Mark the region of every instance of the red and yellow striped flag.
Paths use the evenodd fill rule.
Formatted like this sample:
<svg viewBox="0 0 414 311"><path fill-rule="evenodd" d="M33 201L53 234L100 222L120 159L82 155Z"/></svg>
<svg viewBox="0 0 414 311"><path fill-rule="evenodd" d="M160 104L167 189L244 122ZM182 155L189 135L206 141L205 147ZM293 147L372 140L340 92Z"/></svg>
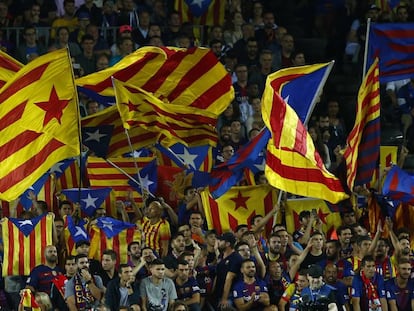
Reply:
<svg viewBox="0 0 414 311"><path fill-rule="evenodd" d="M125 132L119 112L116 106L114 105L88 117L82 118L81 123L82 128L108 126L112 127L112 135L109 142L107 157L115 157L131 152L131 148L128 141L128 138ZM137 149L155 144L157 135L156 133L147 131L145 128L135 127L128 132L133 148Z"/></svg>
<svg viewBox="0 0 414 311"><path fill-rule="evenodd" d="M198 1L194 1L191 3L185 0L175 0L174 9L180 13L183 22L188 22L194 25L206 25L210 26L219 25L224 25L225 15L226 1L224 0Z"/></svg>
<svg viewBox="0 0 414 311"><path fill-rule="evenodd" d="M265 173L268 180L271 185L279 189L292 193L304 196L323 199L333 203L336 203L348 197L344 191L339 179L327 171L320 156L315 149L312 139L304 126L293 109L275 92L271 85L274 74L270 74L267 79L266 86L262 99L262 113L265 124L272 131L272 136L267 146Z"/></svg>
<svg viewBox="0 0 414 311"><path fill-rule="evenodd" d="M104 231L95 224L91 226L89 234L90 236L91 247L89 256L98 260L101 260L103 251L107 249L111 249L115 251L118 255L118 262L122 263L126 263L128 260L128 252L127 247L130 242L135 241L141 241L141 232L135 228L130 228L122 230L120 233L111 238L107 237Z"/></svg>
<svg viewBox="0 0 414 311"><path fill-rule="evenodd" d="M85 76L76 80L76 84L82 88L103 96L115 96L111 80L112 76L118 80L143 89L165 102L177 105L190 106L208 110L218 115L225 110L234 97L234 92L230 75L212 52L206 48L198 48L182 49L166 47L143 47L128 55L115 65L102 71Z"/></svg>
<svg viewBox="0 0 414 311"><path fill-rule="evenodd" d="M357 104L355 124L347 139L347 147L344 153L344 160L346 161L347 175L347 185L352 191L354 184L361 185L370 182L375 170L378 165L378 161L380 150L380 105L379 74L378 59L376 59L363 80L359 90Z"/></svg>
<svg viewBox="0 0 414 311"><path fill-rule="evenodd" d="M134 189L128 184L129 178L123 173L124 172L136 179L137 171L133 158L113 158L107 159L124 171L122 172L116 168L105 160L101 158L89 157L88 162L87 170L90 183L90 186L94 188L104 188L108 187L112 188L110 199L106 201L106 209L108 215L116 215L115 202L117 200L125 201L129 192ZM139 170L153 160L152 156L135 159ZM135 202L140 203L142 202L142 198L138 192L133 191Z"/></svg>
<svg viewBox="0 0 414 311"><path fill-rule="evenodd" d="M208 226L209 229L215 229L220 235L220 233L235 229L237 225L242 224L250 225L250 221L254 216L259 215L263 216L269 213L272 209L277 200L275 191L272 187L265 185L256 186L233 187L218 199L213 199L208 190L208 189L201 192L201 196ZM272 227L271 221L268 228Z"/></svg>
<svg viewBox="0 0 414 311"><path fill-rule="evenodd" d="M218 139L215 128L218 116L214 113L207 110L189 106L166 104L148 92L117 80L113 78L117 106L123 122L124 128L129 129L138 127L157 134L157 141L166 146L170 146L176 143L182 143L186 145L196 146L209 144L210 145L216 145Z"/></svg>
<svg viewBox="0 0 414 311"><path fill-rule="evenodd" d="M0 50L0 88L4 86L7 82L13 78L13 76L24 66L20 62L10 56L6 53Z"/></svg>
<svg viewBox="0 0 414 311"><path fill-rule="evenodd" d="M53 216L49 214L41 216L27 220L12 218L5 218L1 225L4 250L2 273L3 276L12 275L29 275L32 269L36 266L44 263L43 252L45 247L52 244L52 232Z"/></svg>
<svg viewBox="0 0 414 311"><path fill-rule="evenodd" d="M46 54L36 59L25 66L0 90L0 150L0 199L8 201L14 200L39 179L52 165L61 160L79 154L79 118L77 93L74 84L69 54L66 48Z"/></svg>
<svg viewBox="0 0 414 311"><path fill-rule="evenodd" d="M42 309L38 304L35 299L35 296L30 289L22 289L20 293L21 297L21 299L19 305L19 310L23 310L24 311L28 310L33 311L41 311Z"/></svg>

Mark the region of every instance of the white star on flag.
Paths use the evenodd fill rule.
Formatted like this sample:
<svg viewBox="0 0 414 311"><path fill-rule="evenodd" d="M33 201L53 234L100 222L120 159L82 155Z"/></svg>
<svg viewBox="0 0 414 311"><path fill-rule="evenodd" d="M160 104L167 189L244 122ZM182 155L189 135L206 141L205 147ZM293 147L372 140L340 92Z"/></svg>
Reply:
<svg viewBox="0 0 414 311"><path fill-rule="evenodd" d="M263 156L262 161L260 164L254 164L255 167L259 170L264 171L265 166L266 162Z"/></svg>
<svg viewBox="0 0 414 311"><path fill-rule="evenodd" d="M27 225L33 226L33 224L31 220L23 220L19 221L19 227L21 227Z"/></svg>
<svg viewBox="0 0 414 311"><path fill-rule="evenodd" d="M141 178L140 182L142 183L142 187L146 190L148 190L150 185L154 184L154 182L150 180L149 176L148 174L142 177L141 175Z"/></svg>
<svg viewBox="0 0 414 311"><path fill-rule="evenodd" d="M191 4L191 6L193 6L198 5L201 9L203 6L204 0L193 0Z"/></svg>
<svg viewBox="0 0 414 311"><path fill-rule="evenodd" d="M189 153L187 149L186 150L185 146L182 154L176 154L184 163L193 168L196 169L196 166L194 160L199 156L194 154Z"/></svg>
<svg viewBox="0 0 414 311"><path fill-rule="evenodd" d="M61 167L66 163L64 162L59 162L55 164L49 169L49 173L51 174L56 173L54 174L59 173L63 173L63 171Z"/></svg>
<svg viewBox="0 0 414 311"><path fill-rule="evenodd" d="M109 227L109 230L113 231L113 226L112 222L107 221L103 220L102 219L103 228L107 227L108 229Z"/></svg>
<svg viewBox="0 0 414 311"><path fill-rule="evenodd" d="M76 228L76 234L75 232L74 237L81 235L82 236L86 239L87 239L87 236L84 230L83 230L78 226L74 227Z"/></svg>
<svg viewBox="0 0 414 311"><path fill-rule="evenodd" d="M85 208L92 207L96 207L95 204L95 203L98 199L99 198L95 198L91 197L90 193L88 193L88 195L86 199L82 199L83 203L84 201L86 205Z"/></svg>
<svg viewBox="0 0 414 311"><path fill-rule="evenodd" d="M86 136L87 134L88 136L85 140L85 142L94 140L98 142L100 142L101 138L107 136L107 134L100 134L99 129L96 130L96 131L92 133L93 132L86 132Z"/></svg>

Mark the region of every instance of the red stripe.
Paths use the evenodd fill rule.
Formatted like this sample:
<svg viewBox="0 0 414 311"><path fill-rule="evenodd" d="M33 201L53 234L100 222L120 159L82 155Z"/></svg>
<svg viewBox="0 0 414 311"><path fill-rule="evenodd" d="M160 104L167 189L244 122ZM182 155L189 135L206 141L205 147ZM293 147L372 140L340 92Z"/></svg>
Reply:
<svg viewBox="0 0 414 311"><path fill-rule="evenodd" d="M135 75L149 62L155 58L159 55L159 53L147 52L143 57L139 59L134 63L114 73L113 76L118 80L125 82L131 79ZM83 87L90 89L98 93L103 91L108 88L112 88L112 80L110 76L104 80L98 83L94 84L84 84Z"/></svg>
<svg viewBox="0 0 414 311"><path fill-rule="evenodd" d="M121 243L120 239L120 235L124 233L121 232L120 233L112 238L113 246L112 245L113 250L115 250L117 254L118 260L117 262L121 262L120 259L120 247ZM127 248L127 245L122 245L126 248Z"/></svg>
<svg viewBox="0 0 414 311"><path fill-rule="evenodd" d="M8 237L9 247L8 252L9 250L9 256L7 260L8 265L7 268L8 275L14 275L13 270L13 266L16 261L18 261L17 262L19 266L19 272L21 271L20 264L21 266L20 260L16 260L13 256L15 248L15 237L13 230L15 226L11 221L7 219ZM16 246L19 248L19 242L18 242ZM18 235L17 237L19 241L20 236Z"/></svg>
<svg viewBox="0 0 414 311"><path fill-rule="evenodd" d="M207 109L210 105L216 101L222 96L227 93L230 92L231 88L231 79L230 75L226 74L226 75L222 77L222 79L215 84L202 94L195 99L191 106L196 107L203 109ZM210 124L216 124L216 120L215 122Z"/></svg>
<svg viewBox="0 0 414 311"><path fill-rule="evenodd" d="M50 62L38 66L29 72L28 72L14 81L1 93L0 94L0 103L4 102L10 97L27 86L31 84L35 83L39 80L50 63Z"/></svg>
<svg viewBox="0 0 414 311"><path fill-rule="evenodd" d="M283 129L283 120L285 120L286 116L286 105L282 98L277 94L275 92L273 95L270 116L277 116L275 117L270 118L270 122L273 140L274 140L274 144L276 147L280 146L282 137L281 136Z"/></svg>
<svg viewBox="0 0 414 311"><path fill-rule="evenodd" d="M208 199L209 203L209 206L206 208L210 208L212 221L214 227L209 229L215 229L219 235L221 234L223 229L222 228L220 220L220 213L218 205L216 201L209 195Z"/></svg>
<svg viewBox="0 0 414 311"><path fill-rule="evenodd" d="M281 160L274 155L270 152L267 152L266 162L267 166L277 173L281 178L293 181L310 182L318 183L322 184L332 191L335 192L343 192L343 189L341 185L340 181L333 178L325 177L320 169L316 168L303 168L291 166L286 165L282 164Z"/></svg>
<svg viewBox="0 0 414 311"><path fill-rule="evenodd" d="M27 130L12 139L0 147L0 162L1 162L10 157L24 147L40 137L43 133L37 133L33 131L32 131Z"/></svg>
<svg viewBox="0 0 414 311"><path fill-rule="evenodd" d="M52 227L51 225L49 229L47 218L47 216L45 216L40 222L40 226L41 242L42 252L44 247L48 246L46 237L47 233L52 231ZM42 258L42 263L45 263L45 259L43 255Z"/></svg>
<svg viewBox="0 0 414 311"><path fill-rule="evenodd" d="M0 192L5 192L14 186L13 185L23 180L32 174L39 166L39 164L43 164L53 152L65 146L62 142L59 141L54 138L52 138L45 146L34 155L25 162L18 167L11 171L6 175L0 179Z"/></svg>
<svg viewBox="0 0 414 311"><path fill-rule="evenodd" d="M18 64L7 57L3 55L0 55L0 67L14 72L17 72L23 67L19 65Z"/></svg>
<svg viewBox="0 0 414 311"><path fill-rule="evenodd" d="M412 29L393 29L395 30L390 29L384 30L378 29L373 30L375 31L378 36L396 39L408 39L414 37L414 30Z"/></svg>
<svg viewBox="0 0 414 311"><path fill-rule="evenodd" d="M190 70L185 73L181 78L179 83L176 86L170 93L168 97L169 101L171 102L178 98L181 94L185 92L195 81L202 77L218 63L218 61L214 54L210 50L197 60L197 61Z"/></svg>
<svg viewBox="0 0 414 311"><path fill-rule="evenodd" d="M161 66L157 66L157 71L141 88L147 91L154 93L158 90L167 79L170 75L181 63L189 54L193 54L190 49L186 51L178 51L170 56L172 58L168 58Z"/></svg>
<svg viewBox="0 0 414 311"><path fill-rule="evenodd" d="M36 233L37 228L36 228L42 220L33 228L33 230L32 231L27 238L29 239L30 249L28 253L29 253L29 265L30 269L34 268L36 265L36 254L39 250L42 251L42 245L37 245L36 240L37 231Z"/></svg>
<svg viewBox="0 0 414 311"><path fill-rule="evenodd" d="M0 130L2 130L6 128L21 118L25 109L28 100L25 100L24 102L15 107L11 110L3 117L0 120Z"/></svg>

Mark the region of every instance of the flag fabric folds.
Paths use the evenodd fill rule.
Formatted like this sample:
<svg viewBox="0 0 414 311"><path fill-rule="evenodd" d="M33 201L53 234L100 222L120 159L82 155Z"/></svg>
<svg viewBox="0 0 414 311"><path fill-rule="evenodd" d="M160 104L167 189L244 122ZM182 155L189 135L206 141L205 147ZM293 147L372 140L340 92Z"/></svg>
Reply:
<svg viewBox="0 0 414 311"><path fill-rule="evenodd" d="M61 160L79 154L79 117L77 95L74 85L70 59L67 50L61 49L47 54L36 59L25 66L0 90L0 152L0 199L11 201L18 197L47 171L52 165Z"/></svg>
<svg viewBox="0 0 414 311"><path fill-rule="evenodd" d="M91 226L90 231L91 243L90 256L98 260L102 258L103 251L107 249L113 249L118 255L117 262L128 262L128 254L127 247L130 242L135 241L141 241L141 235L140 231L136 229L134 224L126 223L117 220L109 217L98 218L97 223Z"/></svg>
<svg viewBox="0 0 414 311"><path fill-rule="evenodd" d="M76 84L91 97L95 94L107 97L112 97L112 103L115 95L112 85L111 77L139 88L151 93L157 98L172 104L196 107L214 112L218 115L226 109L228 105L234 98L234 91L230 77L224 67L210 50L206 48L196 48L182 49L166 47L151 47L147 46L139 49L124 58L120 62L109 68L77 79Z"/></svg>
<svg viewBox="0 0 414 311"><path fill-rule="evenodd" d="M131 152L131 148L128 141L119 112L116 106L112 106L90 116L81 119L83 142L84 144L99 156L109 157L109 158L122 155ZM135 127L128 131L131 143L134 149L138 149L155 143L156 141L157 134L153 132L149 132L142 128ZM105 145L110 134L109 146Z"/></svg>
<svg viewBox="0 0 414 311"><path fill-rule="evenodd" d="M38 195L41 189L45 184L48 178L49 178L49 174L48 172L44 174L30 187L20 196L20 202L25 210L29 210L32 207L33 203L29 196L29 192L32 191L36 195Z"/></svg>
<svg viewBox="0 0 414 311"><path fill-rule="evenodd" d="M75 248L75 244L80 241L89 241L90 239L89 235L86 229L87 223L83 218L77 217L75 218L69 215L65 217L65 221L64 236L67 252L68 254L72 255L76 255L77 253Z"/></svg>
<svg viewBox="0 0 414 311"><path fill-rule="evenodd" d="M101 206L109 195L112 189L110 188L101 188L97 189L83 188L73 188L69 189L64 189L60 192L67 197L67 199L75 203L79 203L82 211L86 213L89 217L93 216L95 210L101 207Z"/></svg>
<svg viewBox="0 0 414 311"><path fill-rule="evenodd" d="M307 124L314 107L320 96L324 85L333 66L334 61L327 63L318 64L296 67L292 67L279 70L272 74L270 85L276 93L278 93L295 111L302 123Z"/></svg>
<svg viewBox="0 0 414 311"><path fill-rule="evenodd" d="M38 250L43 250L47 246L52 244L52 229L53 219L52 215L46 214L28 220L12 218L5 218L1 225L4 250L2 273L3 276L14 275L29 275L31 271L34 267L43 263L43 252Z"/></svg>
<svg viewBox="0 0 414 311"><path fill-rule="evenodd" d="M370 182L378 163L380 150L380 99L378 63L376 60L362 82L358 95L355 124L347 139L347 147L344 153L344 158L346 162L347 176L347 186L352 190L354 185L361 185Z"/></svg>
<svg viewBox="0 0 414 311"><path fill-rule="evenodd" d="M195 1L175 0L174 5L174 9L179 12L183 22L188 22L195 25L209 25L207 26L223 25L225 20L226 0Z"/></svg>
<svg viewBox="0 0 414 311"><path fill-rule="evenodd" d="M143 191L146 193L155 194L157 190L157 159L154 159L146 165L139 170L139 173L134 175L137 182L130 180L128 182L132 187L142 195Z"/></svg>
<svg viewBox="0 0 414 311"><path fill-rule="evenodd" d="M382 190L382 194L383 194L394 200L407 203L414 205L414 176L409 174L405 171L400 168L396 165L394 165L387 174L385 178L384 183Z"/></svg>
<svg viewBox="0 0 414 311"><path fill-rule="evenodd" d="M20 62L10 56L6 53L0 50L0 88L4 86L7 82L13 78L13 76L24 66Z"/></svg>
<svg viewBox="0 0 414 311"><path fill-rule="evenodd" d="M233 187L218 199L213 199L208 190L201 191L201 196L208 226L209 229L215 229L219 234L231 230L235 230L236 226L240 224L250 224L250 220L257 215L261 215L263 216L269 213L272 209L277 200L275 191L269 185L262 185L258 186L238 187ZM270 229L272 225L270 222Z"/></svg>
<svg viewBox="0 0 414 311"><path fill-rule="evenodd" d="M26 311L26 310L35 311L41 311L42 309L36 301L34 292L33 292L29 289L22 289L20 295L21 295L21 299L19 305L20 307L21 305L21 310Z"/></svg>
<svg viewBox="0 0 414 311"><path fill-rule="evenodd" d="M271 85L274 73L268 76L264 93L262 99L262 113L264 121L266 125L272 133L272 137L269 141L267 148L265 174L270 184L275 187L284 191L299 195L320 198L328 201L332 203L336 203L348 197L345 193L339 179L327 171L320 156L315 149L312 139L304 126L293 109L287 104L283 100L275 91Z"/></svg>
<svg viewBox="0 0 414 311"><path fill-rule="evenodd" d="M143 89L137 88L113 78L117 106L122 119L124 128L129 129L136 127L143 128L150 132L157 133L157 141L161 142L165 145L169 146L179 142L188 145L206 145L204 144L216 145L217 139L217 135L215 129L218 115L207 110L190 106L166 104L162 101Z"/></svg>
<svg viewBox="0 0 414 311"><path fill-rule="evenodd" d="M379 58L379 66L380 82L384 83L392 81L407 79L414 77L414 63L412 60L412 55L414 52L414 23L371 23L370 28L368 46L368 56L366 69L368 72L375 60L375 58Z"/></svg>

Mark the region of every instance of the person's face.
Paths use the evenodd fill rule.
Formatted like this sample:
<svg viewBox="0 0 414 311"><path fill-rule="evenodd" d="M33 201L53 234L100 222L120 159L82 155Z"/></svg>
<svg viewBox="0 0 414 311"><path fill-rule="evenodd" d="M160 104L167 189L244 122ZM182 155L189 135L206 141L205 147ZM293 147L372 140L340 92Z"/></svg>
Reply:
<svg viewBox="0 0 414 311"><path fill-rule="evenodd" d="M96 68L97 66L97 71L100 71L109 67L109 62L107 58L105 57L100 57L97 61Z"/></svg>
<svg viewBox="0 0 414 311"><path fill-rule="evenodd" d="M102 208L100 208L95 211L95 216L96 218L105 217L106 215L106 210Z"/></svg>
<svg viewBox="0 0 414 311"><path fill-rule="evenodd" d="M238 12L237 11L234 15L233 22L233 24L237 26L241 26L244 22L242 14Z"/></svg>
<svg viewBox="0 0 414 311"><path fill-rule="evenodd" d="M98 112L99 108L99 104L96 102L92 102L88 104L88 111L87 109L88 115L89 115L93 114L97 112Z"/></svg>
<svg viewBox="0 0 414 311"><path fill-rule="evenodd" d="M143 28L147 28L149 26L150 22L150 16L148 12L141 12L139 15L139 25Z"/></svg>
<svg viewBox="0 0 414 311"><path fill-rule="evenodd" d="M279 262L275 261L271 262L269 262L269 273L271 277L277 280L278 280L281 278L282 274L282 268Z"/></svg>
<svg viewBox="0 0 414 311"><path fill-rule="evenodd" d="M322 129L328 129L329 127L329 117L320 117L319 120L319 127ZM345 222L345 217L350 213L346 213L343 218L344 224L351 224Z"/></svg>
<svg viewBox="0 0 414 311"><path fill-rule="evenodd" d="M220 137L222 141L229 141L231 137L231 127L229 126L223 126L220 131ZM231 109L233 109L232 107Z"/></svg>
<svg viewBox="0 0 414 311"><path fill-rule="evenodd" d="M247 39L255 36L255 30L253 25L249 24L246 24L242 26L242 32L243 38Z"/></svg>
<svg viewBox="0 0 414 311"><path fill-rule="evenodd" d="M337 115L339 112L339 106L338 102L334 101L332 101L328 103L328 114L333 116L337 116Z"/></svg>
<svg viewBox="0 0 414 311"><path fill-rule="evenodd" d="M240 240L243 234L248 231L248 228L246 227L242 227L238 229L235 233L236 239Z"/></svg>
<svg viewBox="0 0 414 311"><path fill-rule="evenodd" d="M33 5L31 9L31 16L35 18L38 18L40 15L40 6L36 5Z"/></svg>
<svg viewBox="0 0 414 311"><path fill-rule="evenodd" d="M247 44L247 54L251 56L253 56L257 55L258 49L258 45L257 41L248 41Z"/></svg>
<svg viewBox="0 0 414 311"><path fill-rule="evenodd" d="M309 285L308 279L303 275L299 275L297 281L296 280L297 288L300 292L301 290Z"/></svg>
<svg viewBox="0 0 414 311"><path fill-rule="evenodd" d="M178 253L182 253L185 249L185 242L184 237L180 235L175 239L172 242L172 246L174 250Z"/></svg>
<svg viewBox="0 0 414 311"><path fill-rule="evenodd" d="M257 2L255 4L254 2L253 8L253 12L255 16L261 16L263 11L263 7L261 3Z"/></svg>
<svg viewBox="0 0 414 311"><path fill-rule="evenodd" d="M60 214L63 218L64 215L70 215L72 212L72 206L69 204L63 204L60 209Z"/></svg>
<svg viewBox="0 0 414 311"><path fill-rule="evenodd" d="M45 257L46 261L52 263L56 263L58 259L57 252L57 250L55 246L50 246L46 248L45 253Z"/></svg>
<svg viewBox="0 0 414 311"><path fill-rule="evenodd" d="M195 197L196 193L196 189L194 188L192 189L188 189L185 195L185 199L187 202L191 200Z"/></svg>
<svg viewBox="0 0 414 311"><path fill-rule="evenodd" d="M408 12L406 8L404 7L400 7L397 11L397 20L400 22L407 22L408 18Z"/></svg>
<svg viewBox="0 0 414 311"><path fill-rule="evenodd" d="M112 13L113 12L114 4L110 1L108 1L103 4L103 8L102 9L104 14L108 14L108 15Z"/></svg>
<svg viewBox="0 0 414 311"><path fill-rule="evenodd" d="M402 254L406 255L410 254L410 241L407 239L401 239L400 241L399 239L399 244L401 248L402 252Z"/></svg>
<svg viewBox="0 0 414 311"><path fill-rule="evenodd" d="M60 237L64 229L64 222L61 220L55 220L55 226L58 237L59 235Z"/></svg>
<svg viewBox="0 0 414 311"><path fill-rule="evenodd" d="M296 255L292 255L289 259L288 263L289 267L293 267L296 263L298 259L298 256Z"/></svg>
<svg viewBox="0 0 414 311"><path fill-rule="evenodd" d="M183 234L184 236L184 240L187 241L191 240L191 231L189 225L183 225L178 228L178 232Z"/></svg>
<svg viewBox="0 0 414 311"><path fill-rule="evenodd" d="M261 102L260 98L254 98L251 102L252 108L254 113L261 113Z"/></svg>
<svg viewBox="0 0 414 311"><path fill-rule="evenodd" d="M255 276L256 272L256 268L254 262L249 261L242 264L241 271L244 276L250 277L250 278Z"/></svg>
<svg viewBox="0 0 414 311"><path fill-rule="evenodd" d="M270 27L268 26L273 26L275 23L275 21L273 13L267 12L269 13L264 14L263 19L263 21L264 25Z"/></svg>
<svg viewBox="0 0 414 311"><path fill-rule="evenodd" d="M227 247L227 242L223 240L219 240L218 247L220 251L224 251Z"/></svg>
<svg viewBox="0 0 414 311"><path fill-rule="evenodd" d="M130 267L123 267L120 272L119 274L120 280L124 282L128 282L131 279L132 275L132 268Z"/></svg>
<svg viewBox="0 0 414 311"><path fill-rule="evenodd" d="M134 8L134 4L133 0L124 0L122 1L124 10L128 11L132 11Z"/></svg>
<svg viewBox="0 0 414 311"><path fill-rule="evenodd" d="M211 36L212 34L212 39L215 39L222 40L223 34L221 27L214 27L212 30Z"/></svg>
<svg viewBox="0 0 414 311"><path fill-rule="evenodd" d="M374 276L375 272L375 262L373 261L367 261L363 267L362 266L362 270L367 278L371 279Z"/></svg>
<svg viewBox="0 0 414 311"><path fill-rule="evenodd" d="M237 121L233 121L231 124L231 132L234 134L239 134L241 130L241 123Z"/></svg>
<svg viewBox="0 0 414 311"><path fill-rule="evenodd" d="M286 246L287 245L289 236L287 232L285 231L280 231L278 234L279 238L280 236L281 244L282 246Z"/></svg>
<svg viewBox="0 0 414 311"><path fill-rule="evenodd" d="M292 36L288 35L284 35L281 42L282 49L286 51L293 51L294 49L294 40Z"/></svg>
<svg viewBox="0 0 414 311"><path fill-rule="evenodd" d="M222 154L224 159L227 160L231 158L234 153L234 150L232 146L225 146L223 149Z"/></svg>
<svg viewBox="0 0 414 311"><path fill-rule="evenodd" d="M121 44L120 47L121 54L126 55L132 53L133 49L133 44L132 40L125 39Z"/></svg>
<svg viewBox="0 0 414 311"><path fill-rule="evenodd" d="M201 215L199 214L191 214L190 217L189 222L191 226L191 227L195 227L200 228L203 224L203 219Z"/></svg>
<svg viewBox="0 0 414 311"><path fill-rule="evenodd" d="M206 239L206 243L209 247L210 245L211 247L215 245L217 238L215 234L211 234L207 236Z"/></svg>
<svg viewBox="0 0 414 311"><path fill-rule="evenodd" d="M328 283L332 284L336 282L337 278L337 268L335 265L331 265L331 264L325 267L324 273L324 277L327 283Z"/></svg>
<svg viewBox="0 0 414 311"><path fill-rule="evenodd" d="M238 66L235 71L238 81L247 81L248 73L248 71L246 66Z"/></svg>
<svg viewBox="0 0 414 311"><path fill-rule="evenodd" d="M338 237L341 243L348 244L350 243L350 240L352 236L352 232L351 229L346 229L341 232L341 233Z"/></svg>
<svg viewBox="0 0 414 311"><path fill-rule="evenodd" d="M271 237L269 241L269 251L274 254L278 254L280 251L281 245L281 241L280 237Z"/></svg>
<svg viewBox="0 0 414 311"><path fill-rule="evenodd" d="M366 255L367 254L370 247L372 243L372 241L365 240L367 241L362 241L360 247L359 245L360 251L360 252L362 255Z"/></svg>
<svg viewBox="0 0 414 311"><path fill-rule="evenodd" d="M377 256L386 256L389 250L389 248L383 240L379 240L377 244L376 251Z"/></svg>
<svg viewBox="0 0 414 311"><path fill-rule="evenodd" d="M8 6L4 3L0 3L0 17L3 18L7 17L8 13Z"/></svg>
<svg viewBox="0 0 414 311"><path fill-rule="evenodd" d="M320 235L316 235L312 237L312 241L313 241L312 245L313 249L320 250L323 248L323 237Z"/></svg>
<svg viewBox="0 0 414 311"><path fill-rule="evenodd" d="M323 278L322 276L318 277L313 277L309 275L308 274L309 287L312 289L316 289L320 288L323 284Z"/></svg>
<svg viewBox="0 0 414 311"><path fill-rule="evenodd" d="M116 260L112 259L113 258L109 255L104 254L102 257L102 262L101 260L102 267L104 271L108 271L112 270L115 266Z"/></svg>
<svg viewBox="0 0 414 311"><path fill-rule="evenodd" d="M158 279L160 279L164 278L165 272L165 265L163 264L159 265L152 265L150 269L152 276Z"/></svg>
<svg viewBox="0 0 414 311"><path fill-rule="evenodd" d="M240 246L239 246L237 250L240 255L243 259L249 259L251 254L250 249L248 245L242 245Z"/></svg>
<svg viewBox="0 0 414 311"><path fill-rule="evenodd" d="M73 16L75 12L75 3L73 2L69 2L65 4L64 9L65 13L70 16Z"/></svg>
<svg viewBox="0 0 414 311"><path fill-rule="evenodd" d="M375 22L376 22L379 16L379 10L373 9L372 9L368 11L366 15L366 19L371 18L372 21Z"/></svg>
<svg viewBox="0 0 414 311"><path fill-rule="evenodd" d="M94 25L90 25L87 30L87 34L89 34L93 36L96 41L99 37L99 31L98 27Z"/></svg>
<svg viewBox="0 0 414 311"><path fill-rule="evenodd" d="M142 251L142 255L146 262L149 263L153 260L154 260L154 255L152 250L150 249L145 249Z"/></svg>
<svg viewBox="0 0 414 311"><path fill-rule="evenodd" d="M211 47L212 52L217 56L221 56L222 48L222 44L218 42L216 43L214 43Z"/></svg>
<svg viewBox="0 0 414 311"><path fill-rule="evenodd" d="M276 40L280 45L282 40L282 39L287 33L287 29L283 27L277 27L277 29L275 31L275 36Z"/></svg>
<svg viewBox="0 0 414 311"><path fill-rule="evenodd" d="M83 258L79 258L77 264L78 270L87 269L88 271L89 267L89 259L86 257L81 257Z"/></svg>
<svg viewBox="0 0 414 311"><path fill-rule="evenodd" d="M170 25L176 27L180 26L181 24L180 15L178 14L172 14L170 17Z"/></svg>
<svg viewBox="0 0 414 311"><path fill-rule="evenodd" d="M89 52L89 53L93 52L94 45L94 41L92 40L87 40L89 39L82 41L82 47L84 51L85 52Z"/></svg>
<svg viewBox="0 0 414 311"><path fill-rule="evenodd" d="M330 243L326 243L325 253L328 258L335 258L337 255L338 250L335 244L336 243L328 242Z"/></svg>
<svg viewBox="0 0 414 311"><path fill-rule="evenodd" d="M81 254L88 255L89 253L90 246L86 244L84 244L82 245L77 248L76 247L77 254Z"/></svg>
<svg viewBox="0 0 414 311"><path fill-rule="evenodd" d="M268 53L265 53L261 55L260 60L261 67L266 69L271 68L272 62L272 55Z"/></svg>
<svg viewBox="0 0 414 311"><path fill-rule="evenodd" d="M303 53L298 53L293 60L293 65L296 66L302 66L306 64L305 59L305 57Z"/></svg>
<svg viewBox="0 0 414 311"><path fill-rule="evenodd" d="M403 279L403 280L407 280L410 279L412 267L411 268L411 264L407 263L402 263L404 264L399 264L397 269L399 277Z"/></svg>
<svg viewBox="0 0 414 311"><path fill-rule="evenodd" d="M151 37L156 36L161 37L161 30L159 26L157 25L154 25L150 26L148 33L148 36Z"/></svg>
<svg viewBox="0 0 414 311"><path fill-rule="evenodd" d="M27 43L30 44L34 44L36 41L37 36L36 35L36 30L30 28L25 31L24 37Z"/></svg>
<svg viewBox="0 0 414 311"><path fill-rule="evenodd" d="M354 228L355 231L357 235L362 236L367 236L368 234L367 230L361 226L358 226Z"/></svg>
<svg viewBox="0 0 414 311"><path fill-rule="evenodd" d="M182 280L187 280L189 276L189 266L188 264L186 265L179 264L177 270L177 277Z"/></svg>
<svg viewBox="0 0 414 311"><path fill-rule="evenodd" d="M70 260L66 260L65 267L66 274L69 276L72 276L76 274L77 266L74 258Z"/></svg>
<svg viewBox="0 0 414 311"><path fill-rule="evenodd" d="M152 37L151 39L150 37L149 45L151 46L160 47L164 46L164 44L160 38L158 37Z"/></svg>
<svg viewBox="0 0 414 311"><path fill-rule="evenodd" d="M190 271L194 269L194 265L195 261L194 260L194 256L190 255L187 256L186 257L185 255L184 260L188 262L188 266L190 270Z"/></svg>
<svg viewBox="0 0 414 311"><path fill-rule="evenodd" d="M137 243L135 243L130 246L130 256L135 258L136 259L140 258L141 254L141 245Z"/></svg>
<svg viewBox="0 0 414 311"><path fill-rule="evenodd" d="M161 215L162 208L160 203L158 202L152 202L149 206L147 210L148 216L148 218L160 217Z"/></svg>

